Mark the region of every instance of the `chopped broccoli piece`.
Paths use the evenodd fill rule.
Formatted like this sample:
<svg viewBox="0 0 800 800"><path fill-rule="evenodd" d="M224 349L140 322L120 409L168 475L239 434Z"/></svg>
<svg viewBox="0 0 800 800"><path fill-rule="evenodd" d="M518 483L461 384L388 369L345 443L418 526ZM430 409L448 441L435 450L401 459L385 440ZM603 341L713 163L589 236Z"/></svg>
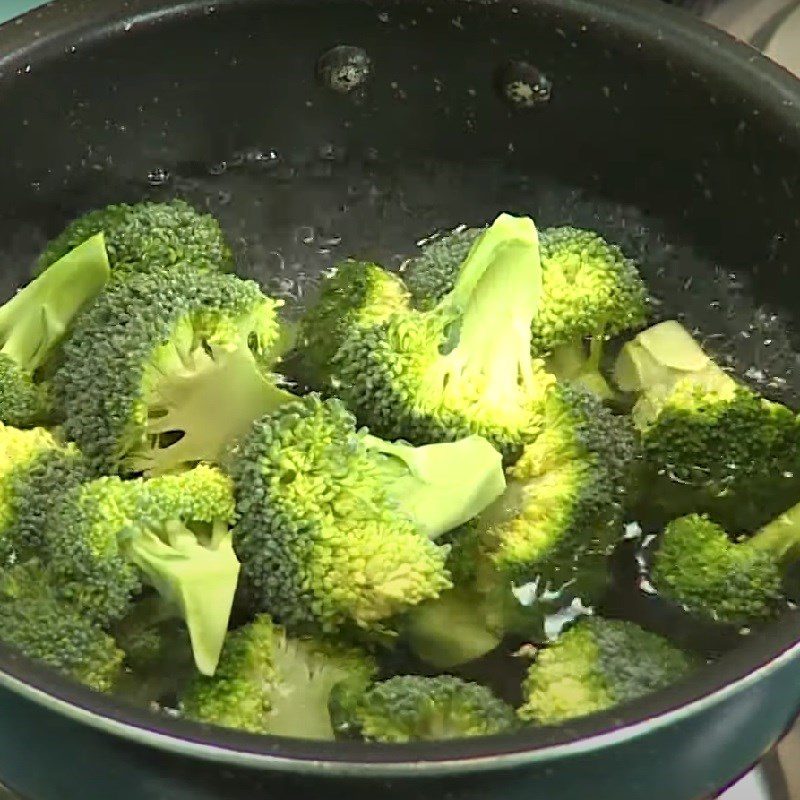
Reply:
<svg viewBox="0 0 800 800"><path fill-rule="evenodd" d="M482 550L495 569L518 584L535 581L543 592L559 591L576 579L577 575L607 555L622 535L621 517L629 470L636 453L635 435L627 419L615 415L590 393L567 387L560 387L548 397L545 415L545 429L537 440L527 445L519 462L509 470L507 492L475 522L482 533Z"/></svg>
<svg viewBox="0 0 800 800"><path fill-rule="evenodd" d="M113 639L98 626L85 618L76 610L58 600L49 585L50 577L38 562L28 560L5 571L0 570L0 641L17 649L28 657L39 660L98 691L105 692L111 689L121 675L124 655Z"/></svg>
<svg viewBox="0 0 800 800"><path fill-rule="evenodd" d="M231 481L217 470L202 465L182 474L124 481L115 476L95 479L68 490L53 506L47 525L45 549L60 597L99 624L108 626L128 613L134 598L141 592L143 582L153 586L186 622L198 670L212 675L225 637L239 570L231 540L234 505Z"/></svg>
<svg viewBox="0 0 800 800"><path fill-rule="evenodd" d="M503 483L497 453L478 439L441 446L415 451L381 442L355 427L354 417L336 400L312 395L282 407L256 423L247 439L236 449L231 465L240 518L233 543L243 565L246 592L253 606L293 629L313 624L328 632L351 622L365 628L439 593L450 585L444 564L447 550L430 541L449 524L455 523L492 501ZM428 464L436 464L438 473L428 474Z"/></svg>
<svg viewBox="0 0 800 800"><path fill-rule="evenodd" d="M608 243L594 232L567 227L542 230L539 237L542 280L542 296L532 322L532 353L543 356L563 346L573 347L587 337L593 341L596 354L604 340L645 324L648 315L647 292L636 266L617 246ZM459 266L485 229L458 229L452 233L436 239L424 246L420 255L406 266L404 277L415 304L422 309L430 309L452 290L458 275Z"/></svg>
<svg viewBox="0 0 800 800"><path fill-rule="evenodd" d="M195 267L227 271L233 267L233 256L229 245L217 221L213 216L200 213L183 200L173 200L165 203L147 202L113 205L92 211L70 223L62 233L49 243L39 260L39 269L44 270L86 239L100 233L104 233L111 267L115 272L138 272L185 262Z"/></svg>
<svg viewBox="0 0 800 800"><path fill-rule="evenodd" d="M537 232L532 220L501 215L475 244L461 266L454 288L432 310L423 312L410 308L400 309L378 323L354 326L331 360L332 384L338 395L375 434L388 439L404 439L416 444L453 440L475 433L486 437L510 460L538 433L542 401L552 380L530 356L530 324L539 302L541 283Z"/></svg>
<svg viewBox="0 0 800 800"><path fill-rule="evenodd" d="M408 292L400 278L372 263L357 261L347 261L338 266L335 273L324 281L318 300L304 316L298 338L305 371L313 384L321 390L326 389L331 381L331 360L353 327L361 327L379 323L396 311L401 311L407 306Z"/></svg>
<svg viewBox="0 0 800 800"><path fill-rule="evenodd" d="M76 442L97 472L161 474L201 462L219 460L230 443L246 431L254 420L292 396L278 388L270 372L281 337L276 310L279 303L263 295L255 283L219 272L200 272L184 264L143 273L113 284L81 318L64 350L64 362L52 379L55 394L66 413L65 434Z"/></svg>
<svg viewBox="0 0 800 800"><path fill-rule="evenodd" d="M690 511L702 511L754 528L785 507L787 493L796 496L797 472L800 467L800 425L794 413L784 406L763 399L722 371L707 355L680 324L671 320L650 328L625 345L616 363L615 378L621 389L637 394L632 417L642 436L644 458L652 475L642 482L653 489L647 496L647 503L666 510L670 517Z"/></svg>
<svg viewBox="0 0 800 800"><path fill-rule="evenodd" d="M454 676L425 677L414 675L394 677L370 686L361 697L353 697L350 702L339 703L337 729L340 734L359 737L370 742L395 743L456 739L497 734L515 730L516 722L513 709L482 685L466 682Z"/></svg>
<svg viewBox="0 0 800 800"><path fill-rule="evenodd" d="M0 308L0 421L20 427L28 427L49 421L53 415L48 388L40 379L39 371L46 365L82 308L99 294L109 279L110 272L102 233L98 234L67 252L41 275L19 291Z"/></svg>
<svg viewBox="0 0 800 800"><path fill-rule="evenodd" d="M736 625L745 625L771 619L787 607L783 591L783 580L787 567L800 558L800 505L796 505L773 520L748 539L738 542L732 541L724 529L705 515L693 514L672 521L666 528L655 555L652 568L652 580L660 594L682 605L691 611L719 622Z"/></svg>
<svg viewBox="0 0 800 800"><path fill-rule="evenodd" d="M22 559L27 559L39 553L43 542L43 532L55 486L59 491L84 480L82 462L76 449L72 445L62 446L50 432L43 428L22 430L0 423L0 567Z"/></svg>
<svg viewBox="0 0 800 800"><path fill-rule="evenodd" d="M576 623L551 646L540 651L530 668L523 686L525 701L518 711L519 718L527 722L548 725L606 710L663 688L681 679L698 665L695 660L659 636L643 630L633 623L597 618L585 618Z"/></svg>
<svg viewBox="0 0 800 800"><path fill-rule="evenodd" d="M439 598L422 603L409 613L405 632L412 651L421 659L436 669L447 670L481 657L499 646L503 634L491 623L485 597L474 589L459 586L442 594Z"/></svg>
<svg viewBox="0 0 800 800"><path fill-rule="evenodd" d="M231 633L227 639L216 675L212 678L196 676L181 696L181 710L186 717L202 722L258 733L317 739L333 739L333 729L328 706L332 689L346 685L348 693L362 690L375 674L376 666L372 658L360 650L321 640L291 639L265 615L260 615L251 623Z"/></svg>

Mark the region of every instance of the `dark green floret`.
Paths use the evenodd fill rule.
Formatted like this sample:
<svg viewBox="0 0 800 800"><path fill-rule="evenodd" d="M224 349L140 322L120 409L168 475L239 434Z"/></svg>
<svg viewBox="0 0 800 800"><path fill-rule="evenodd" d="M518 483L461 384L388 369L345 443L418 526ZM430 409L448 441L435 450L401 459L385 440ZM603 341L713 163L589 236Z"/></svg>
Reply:
<svg viewBox="0 0 800 800"><path fill-rule="evenodd" d="M354 418L337 399L322 400L313 395L284 406L258 422L235 452L230 468L236 487L239 518L234 545L243 565L245 590L254 609L268 613L292 629L318 627L330 632L350 623L367 628L448 588L449 580L444 564L448 550L430 541L451 527L459 525L498 496L504 485L499 454L480 437L419 448L384 442L356 429Z"/></svg>
<svg viewBox="0 0 800 800"><path fill-rule="evenodd" d="M337 729L341 735L358 737L366 741L388 743L403 743L415 741L434 741L490 735L511 731L517 726L513 709L498 698L486 687L451 676L425 677L413 675L395 677L372 685L363 695L337 705Z"/></svg>
<svg viewBox="0 0 800 800"><path fill-rule="evenodd" d="M197 271L186 263L137 275L112 285L83 316L64 348L64 362L53 378L54 395L66 415L64 434L75 440L92 466L100 473L157 474L219 460L231 443L248 429L252 421L291 397L276 386L276 377L271 374L281 337L277 311L279 303L263 295L256 284L225 273Z"/></svg>
<svg viewBox="0 0 800 800"><path fill-rule="evenodd" d="M592 359L599 360L600 348L605 340L643 325L648 315L647 291L636 266L617 246L610 244L595 232L569 227L541 230L539 239L542 276L542 296L532 323L532 350L535 355L545 355L563 347L579 353L586 338L594 341ZM485 229L458 229L424 245L420 254L409 262L404 271L404 278L416 306L423 309L431 308L453 289L461 262Z"/></svg>
<svg viewBox="0 0 800 800"><path fill-rule="evenodd" d="M354 327L370 327L407 306L408 292L399 277L370 262L347 261L337 267L335 273L324 281L317 301L304 316L298 340L306 374L318 389L330 388L332 358Z"/></svg>
<svg viewBox="0 0 800 800"><path fill-rule="evenodd" d="M184 716L201 722L258 733L324 740L333 738L334 733L329 711L330 696L335 687L341 687L347 695L363 690L377 670L372 657L358 649L326 640L290 638L265 615L260 615L251 623L231 633L226 642L217 672L213 678L197 676L182 693L181 710Z"/></svg>
<svg viewBox="0 0 800 800"><path fill-rule="evenodd" d="M167 202L143 202L131 205L125 204L112 205L92 211L70 223L64 231L49 243L39 260L39 269L44 270L72 249L90 237L100 233L104 233L111 267L115 273L144 271L181 263L186 263L197 268L228 270L233 268L232 252L217 220L212 215L202 214L181 199Z"/></svg>
<svg viewBox="0 0 800 800"><path fill-rule="evenodd" d="M763 527L752 537L737 541L732 539L723 528L704 515L693 514L674 520L666 527L652 564L652 580L660 594L682 605L692 612L720 622L736 625L749 625L774 618L787 607L783 587L786 569L800 558L800 506L794 506Z"/></svg>
<svg viewBox="0 0 800 800"><path fill-rule="evenodd" d="M199 466L188 472L155 478L124 481L117 477L105 477L86 482L63 493L48 516L44 551L49 571L53 574L59 597L99 625L108 626L126 615L145 584L154 587L176 615L184 619L189 633L197 666L203 674L213 674L226 632L240 568L230 541L234 507L232 487L228 478L214 468Z"/></svg>
<svg viewBox="0 0 800 800"><path fill-rule="evenodd" d="M51 576L37 561L27 561L0 573L0 641L17 649L28 657L39 660L98 691L105 692L111 690L121 674L124 655L111 636L75 609L59 600L50 587Z"/></svg>
<svg viewBox="0 0 800 800"><path fill-rule="evenodd" d="M40 372L68 332L79 312L99 294L109 279L110 273L103 237L100 233L86 241L79 241L41 275L19 291L0 308L0 421L20 427L30 427L50 421L54 415L47 385L42 382Z"/></svg>
<svg viewBox="0 0 800 800"><path fill-rule="evenodd" d="M699 665L692 657L677 649L666 640L629 622L592 618L578 621L551 646L539 651L523 685L525 701L518 711L519 718L527 722L549 725L606 710L659 690L681 679Z"/></svg>
<svg viewBox="0 0 800 800"><path fill-rule="evenodd" d="M409 307L395 311L382 321L353 328L332 359L332 385L335 392L375 434L388 439L404 439L415 444L455 440L474 433L486 437L512 461L524 443L538 434L543 399L552 380L530 356L530 325L539 301L541 283L537 232L532 220L501 215L476 242L461 266L453 289L433 308L424 312Z"/></svg>
<svg viewBox="0 0 800 800"><path fill-rule="evenodd" d="M688 511L704 511L745 529L760 525L788 504L787 496L796 498L800 459L800 422L789 408L763 399L719 368L678 322L669 321L650 328L625 345L616 363L615 378L621 389L634 393L633 421L641 432L645 460L651 472L642 482L651 488L645 500L656 507L664 507L671 517Z"/></svg>

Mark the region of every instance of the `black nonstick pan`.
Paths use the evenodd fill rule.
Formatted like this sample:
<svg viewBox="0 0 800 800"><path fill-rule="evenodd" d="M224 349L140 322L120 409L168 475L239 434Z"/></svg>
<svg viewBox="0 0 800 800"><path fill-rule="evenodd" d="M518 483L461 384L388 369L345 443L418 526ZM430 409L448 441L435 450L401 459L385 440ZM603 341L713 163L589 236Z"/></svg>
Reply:
<svg viewBox="0 0 800 800"><path fill-rule="evenodd" d="M396 265L409 255L415 241L436 229L483 222L501 210L533 215L542 226L568 223L598 229L638 258L664 309L698 330L709 348L770 397L796 404L800 393L800 83L754 51L668 6L645 0L184 0L61 0L0 29L0 261L5 295L29 275L33 256L69 217L105 202L181 196L218 214L235 245L242 270L297 307L312 295L321 273L339 257L358 254ZM0 780L29 800L237 800L241 798L457 800L498 798L698 800L715 792L762 757L800 711L800 619L794 613L771 629L751 636L692 679L645 700L564 727L527 730L512 736L424 746L389 747L283 740L204 728L91 693L0 646ZM622 590L607 602L662 626L641 598Z"/></svg>

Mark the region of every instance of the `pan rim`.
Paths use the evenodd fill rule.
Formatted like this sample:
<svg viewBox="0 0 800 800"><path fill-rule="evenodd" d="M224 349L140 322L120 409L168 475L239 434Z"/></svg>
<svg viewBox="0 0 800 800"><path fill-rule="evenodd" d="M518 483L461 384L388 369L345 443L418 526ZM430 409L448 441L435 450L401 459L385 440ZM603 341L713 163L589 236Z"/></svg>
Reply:
<svg viewBox="0 0 800 800"><path fill-rule="evenodd" d="M0 686L24 698L91 727L134 742L184 756L245 767L341 777L427 777L511 768L598 750L641 737L656 728L669 726L706 708L723 703L800 658L800 616L794 613L690 679L639 701L559 727L534 729L511 735L424 745L378 745L308 742L230 731L157 715L94 692L0 645ZM588 18L682 55L700 67L721 73L734 70L737 86L760 108L769 111L795 132L800 132L800 81L750 47L678 10L636 0L515 0L517 8L545 8ZM0 84L13 79L15 66L64 54L63 42L85 41L120 30L132 17L145 26L171 17L201 13L207 3L158 0L63 0L0 26ZM261 0L267 3L314 4L320 0ZM251 0L218 0L216 7L242 5ZM376 0L372 5L389 7L403 0ZM73 6L78 24L63 26ZM324 0L328 3L353 0Z"/></svg>

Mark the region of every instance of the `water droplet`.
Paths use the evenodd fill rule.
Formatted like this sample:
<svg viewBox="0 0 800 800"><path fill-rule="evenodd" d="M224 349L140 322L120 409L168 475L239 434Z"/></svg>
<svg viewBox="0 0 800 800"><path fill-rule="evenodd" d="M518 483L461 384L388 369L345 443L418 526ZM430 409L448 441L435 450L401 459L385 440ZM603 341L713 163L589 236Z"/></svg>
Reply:
<svg viewBox="0 0 800 800"><path fill-rule="evenodd" d="M210 175L216 176L221 175L227 171L228 166L227 162L223 160L212 165L208 167L208 171Z"/></svg>
<svg viewBox="0 0 800 800"><path fill-rule="evenodd" d="M389 13L385 12L380 12L377 16L378 20L383 23L388 23L390 19Z"/></svg>
<svg viewBox="0 0 800 800"><path fill-rule="evenodd" d="M149 172L147 179L149 184L154 187L162 186L168 183L170 179L170 173L165 169L161 167L157 167Z"/></svg>
<svg viewBox="0 0 800 800"><path fill-rule="evenodd" d="M371 72L371 62L367 53L363 48L345 45L339 45L329 50L320 57L317 63L317 74L320 81L325 87L342 94L347 94L364 85L370 76Z"/></svg>
<svg viewBox="0 0 800 800"><path fill-rule="evenodd" d="M315 239L315 232L313 226L301 226L295 230L295 240L299 243L309 245L313 243Z"/></svg>
<svg viewBox="0 0 800 800"><path fill-rule="evenodd" d="M550 100L552 92L552 83L540 70L528 62L520 61L511 61L500 69L497 75L497 88L504 100L512 106L519 109L529 109L542 104Z"/></svg>

